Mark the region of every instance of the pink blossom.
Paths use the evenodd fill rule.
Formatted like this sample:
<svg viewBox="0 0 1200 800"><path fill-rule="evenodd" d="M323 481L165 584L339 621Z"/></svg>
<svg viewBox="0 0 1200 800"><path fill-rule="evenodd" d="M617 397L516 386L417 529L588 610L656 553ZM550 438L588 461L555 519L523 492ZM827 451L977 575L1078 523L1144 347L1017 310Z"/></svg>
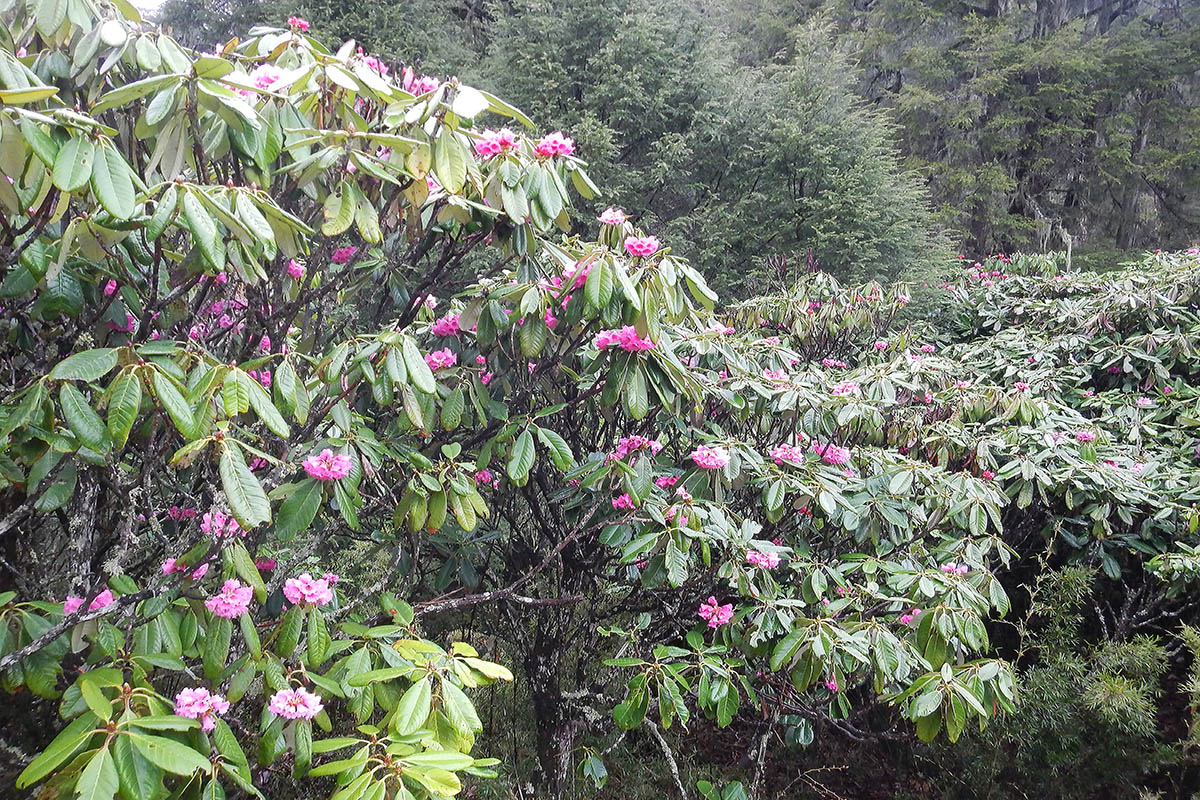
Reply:
<svg viewBox="0 0 1200 800"><path fill-rule="evenodd" d="M88 607L89 612L102 609L112 605L115 601L114 595L110 589L105 589L96 596L90 603Z"/></svg>
<svg viewBox="0 0 1200 800"><path fill-rule="evenodd" d="M460 329L459 322L460 317L456 314L448 314L436 320L431 329L432 332L435 336L442 337L452 336L458 333Z"/></svg>
<svg viewBox="0 0 1200 800"><path fill-rule="evenodd" d="M18 58L25 58L27 55L27 49L23 46L17 48L15 55Z"/></svg>
<svg viewBox="0 0 1200 800"><path fill-rule="evenodd" d="M1018 381L1013 384L1013 388L1021 392L1028 391L1030 387L1030 384L1024 381Z"/></svg>
<svg viewBox="0 0 1200 800"><path fill-rule="evenodd" d="M670 506L663 515L667 523L672 523L677 521L680 526L687 526L688 518L685 514L681 513L681 509L677 506Z"/></svg>
<svg viewBox="0 0 1200 800"><path fill-rule="evenodd" d="M574 153L574 144L573 140L563 135L561 131L556 131L543 136L535 145L535 152L541 157L552 157L557 155L568 156Z"/></svg>
<svg viewBox="0 0 1200 800"><path fill-rule="evenodd" d="M326 448L316 455L311 456L301 463L308 476L321 481L328 481L339 480L346 477L352 470L352 460L348 454L334 454L330 449Z"/></svg>
<svg viewBox="0 0 1200 800"><path fill-rule="evenodd" d="M887 349L888 345L887 341L880 340L874 341L873 347L877 350L881 351Z"/></svg>
<svg viewBox="0 0 1200 800"><path fill-rule="evenodd" d="M553 314L551 309L547 308L544 313L543 319L548 328L552 330L556 327L558 320Z"/></svg>
<svg viewBox="0 0 1200 800"><path fill-rule="evenodd" d="M1139 475L1143 472L1146 466L1144 463L1135 463L1129 468L1133 473Z"/></svg>
<svg viewBox="0 0 1200 800"><path fill-rule="evenodd" d="M628 237L624 243L624 247L627 253L635 257L641 258L651 256L659 250L661 245L657 237L651 236L643 237Z"/></svg>
<svg viewBox="0 0 1200 800"><path fill-rule="evenodd" d="M828 368L846 368L847 364L843 361L827 357L822 359L822 365Z"/></svg>
<svg viewBox="0 0 1200 800"><path fill-rule="evenodd" d="M425 355L424 359L431 370L435 371L454 366L457 362L457 354L448 348L443 348L442 350L434 351Z"/></svg>
<svg viewBox="0 0 1200 800"><path fill-rule="evenodd" d="M490 372L485 372L480 374L480 381L482 385L486 386L494 379L494 374Z"/></svg>
<svg viewBox="0 0 1200 800"><path fill-rule="evenodd" d="M779 368L781 369L763 369L763 376L765 379L777 382L787 382L789 379L789 374L785 369Z"/></svg>
<svg viewBox="0 0 1200 800"><path fill-rule="evenodd" d="M286 269L288 275L295 280L299 281L303 279L307 269L301 264L292 258L288 263Z"/></svg>
<svg viewBox="0 0 1200 800"><path fill-rule="evenodd" d="M358 246L349 245L338 249L331 255L331 262L338 264L344 264L348 262L354 257L358 250Z"/></svg>
<svg viewBox="0 0 1200 800"><path fill-rule="evenodd" d="M951 574L960 575L965 575L970 569L965 565L960 565L953 562L949 562L940 566L940 571Z"/></svg>
<svg viewBox="0 0 1200 800"><path fill-rule="evenodd" d="M932 353L936 351L936 347L931 344L925 344L920 347L921 352L926 353Z"/></svg>
<svg viewBox="0 0 1200 800"><path fill-rule="evenodd" d="M842 396L855 395L859 393L859 384L849 381L836 383L831 389L831 393L836 396Z"/></svg>
<svg viewBox="0 0 1200 800"><path fill-rule="evenodd" d="M299 605L320 606L333 602L333 593L327 578L314 578L308 573L304 573L296 578L290 578L285 581L283 592L286 599L293 604Z"/></svg>
<svg viewBox="0 0 1200 800"><path fill-rule="evenodd" d="M1139 396L1136 400L1136 405L1140 407L1148 407L1153 405L1153 401L1151 398L1144 396Z"/></svg>
<svg viewBox="0 0 1200 800"><path fill-rule="evenodd" d="M303 32L307 32L310 27L310 23L305 19L295 16L293 16L288 18L287 22L290 27L297 29Z"/></svg>
<svg viewBox="0 0 1200 800"><path fill-rule="evenodd" d="M498 131L485 130L474 144L474 148L477 154L483 158L490 158L503 152L510 150L516 146L517 142L515 134L506 128Z"/></svg>
<svg viewBox="0 0 1200 800"><path fill-rule="evenodd" d="M231 705L222 695L211 693L207 689L200 687L195 687L182 690L175 699L175 714L185 718L201 720L201 726L204 731L212 731L215 727L215 716L225 714Z"/></svg>
<svg viewBox="0 0 1200 800"><path fill-rule="evenodd" d="M772 448L769 452L770 457L774 460L777 465L789 464L796 466L804 462L804 449L798 445L783 443Z"/></svg>
<svg viewBox="0 0 1200 800"><path fill-rule="evenodd" d="M1084 430L1080 430L1075 433L1075 436L1078 441L1082 443L1089 443L1094 442L1097 438L1097 434L1093 432Z"/></svg>
<svg viewBox="0 0 1200 800"><path fill-rule="evenodd" d="M259 346L259 350L263 352L271 352L271 340L269 336L265 335L260 339Z"/></svg>
<svg viewBox="0 0 1200 800"><path fill-rule="evenodd" d="M73 596L67 596L64 600L63 607L64 615L68 615L72 614L82 607L85 601L84 598Z"/></svg>
<svg viewBox="0 0 1200 800"><path fill-rule="evenodd" d="M301 688L280 690L270 698L268 708L271 713L287 719L311 719L318 715L323 708L323 703L318 695Z"/></svg>
<svg viewBox="0 0 1200 800"><path fill-rule="evenodd" d="M765 553L758 551L748 551L745 558L746 561L759 567L770 570L778 567L780 560L779 556L774 553Z"/></svg>
<svg viewBox="0 0 1200 800"><path fill-rule="evenodd" d="M715 596L710 596L707 601L700 606L698 613L701 618L707 620L709 627L714 629L730 622L733 616L733 609L732 604L719 605L716 600Z"/></svg>
<svg viewBox="0 0 1200 800"><path fill-rule="evenodd" d="M991 480L995 477L995 473L991 470L985 470L982 474L982 478L985 480Z"/></svg>
<svg viewBox="0 0 1200 800"><path fill-rule="evenodd" d="M216 616L230 619L237 618L247 611L253 595L253 588L245 585L235 579L228 579L224 583L220 592L205 601L206 607Z"/></svg>
<svg viewBox="0 0 1200 800"><path fill-rule="evenodd" d="M662 476L655 479L655 483L659 488L668 489L674 487L679 480L679 476Z"/></svg>
<svg viewBox="0 0 1200 800"><path fill-rule="evenodd" d="M403 70L403 86L404 90L418 96L434 90L440 87L441 82L429 75L422 75L416 78L413 70L410 65Z"/></svg>
<svg viewBox="0 0 1200 800"><path fill-rule="evenodd" d="M610 207L604 210L597 219L602 225L622 225L629 217L620 209Z"/></svg>
<svg viewBox="0 0 1200 800"><path fill-rule="evenodd" d="M268 63L263 63L254 69L249 75L252 82L255 87L260 90L266 90L283 76L283 72L273 65ZM249 94L247 91L242 94Z"/></svg>
<svg viewBox="0 0 1200 800"><path fill-rule="evenodd" d="M839 687L835 677L824 682L825 687L830 691L834 693L839 692Z"/></svg>
<svg viewBox="0 0 1200 800"><path fill-rule="evenodd" d="M636 435L631 435L620 440L617 447L609 457L612 460L623 460L633 453L645 449L650 451L651 455L656 455L661 451L663 444L656 440Z"/></svg>
<svg viewBox="0 0 1200 800"><path fill-rule="evenodd" d="M381 59L373 55L364 53L363 49L359 47L356 52L365 65L378 73L382 76L386 76L389 72L388 68Z"/></svg>
<svg viewBox="0 0 1200 800"><path fill-rule="evenodd" d="M851 457L851 451L847 448L840 447L832 443L822 445L818 440L813 440L810 450L817 455L825 462L832 465L842 466L848 463Z"/></svg>
<svg viewBox="0 0 1200 800"><path fill-rule="evenodd" d="M612 508L619 510L632 510L635 506L634 502L628 493L624 493L618 497L612 499Z"/></svg>
<svg viewBox="0 0 1200 800"><path fill-rule="evenodd" d="M648 339L641 338L633 326L627 326L620 329L601 331L594 339L594 345L601 351L615 345L628 352L633 352L652 349L656 346Z"/></svg>
<svg viewBox="0 0 1200 800"><path fill-rule="evenodd" d="M103 290L104 296L111 297L118 289L118 285L116 281L110 279L106 284Z"/></svg>
<svg viewBox="0 0 1200 800"><path fill-rule="evenodd" d="M242 536L246 533L236 519L217 510L211 510L203 515L200 527L204 533L219 538L225 537Z"/></svg>
<svg viewBox="0 0 1200 800"><path fill-rule="evenodd" d="M275 559L263 557L255 559L255 567L261 571L271 571L275 570L277 565Z"/></svg>
<svg viewBox="0 0 1200 800"><path fill-rule="evenodd" d="M736 331L734 327L725 325L718 320L714 319L708 325L707 330L713 332L723 335L733 335Z"/></svg>
<svg viewBox="0 0 1200 800"><path fill-rule="evenodd" d="M706 469L720 469L729 463L730 457L727 451L720 447L709 447L706 445L700 445L691 453L691 457L695 464L700 467Z"/></svg>

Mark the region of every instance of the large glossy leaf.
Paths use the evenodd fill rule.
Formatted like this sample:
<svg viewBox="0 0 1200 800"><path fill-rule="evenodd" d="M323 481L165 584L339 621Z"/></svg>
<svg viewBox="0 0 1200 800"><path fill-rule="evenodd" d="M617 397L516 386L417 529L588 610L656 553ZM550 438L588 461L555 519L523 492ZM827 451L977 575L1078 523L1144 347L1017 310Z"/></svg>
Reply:
<svg viewBox="0 0 1200 800"><path fill-rule="evenodd" d="M112 147L102 147L96 155L90 178L92 189L101 206L117 219L124 220L134 215L136 195L131 171L122 156Z"/></svg>
<svg viewBox="0 0 1200 800"><path fill-rule="evenodd" d="M55 186L65 192L74 192L87 185L92 173L95 149L89 140L77 136L68 140L59 150L52 173L52 180Z"/></svg>
<svg viewBox="0 0 1200 800"><path fill-rule="evenodd" d="M249 530L263 523L271 522L270 504L263 488L257 477L250 471L239 448L232 445L226 445L220 458L219 469L223 489L233 514L243 528Z"/></svg>
<svg viewBox="0 0 1200 800"><path fill-rule="evenodd" d="M59 399L65 422L82 444L95 451L102 452L109 448L107 429L104 422L96 411L89 404L83 394L70 383L66 383L61 386Z"/></svg>
<svg viewBox="0 0 1200 800"><path fill-rule="evenodd" d="M93 381L103 377L117 365L118 359L118 351L114 348L101 348L79 352L58 363L50 372L50 378L58 380L70 380Z"/></svg>

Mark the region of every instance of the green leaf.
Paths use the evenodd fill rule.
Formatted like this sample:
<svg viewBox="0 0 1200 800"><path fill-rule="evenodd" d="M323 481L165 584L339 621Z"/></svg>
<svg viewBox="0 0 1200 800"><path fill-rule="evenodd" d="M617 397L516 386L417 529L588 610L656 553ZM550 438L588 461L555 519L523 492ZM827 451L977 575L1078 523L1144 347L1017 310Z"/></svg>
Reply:
<svg viewBox="0 0 1200 800"><path fill-rule="evenodd" d="M58 363L51 371L49 377L56 380L75 380L91 382L103 377L118 364L118 350L114 348L101 348L79 352Z"/></svg>
<svg viewBox="0 0 1200 800"><path fill-rule="evenodd" d="M458 140L455 134L448 128L444 128L433 146L433 169L435 174L442 186L452 193L458 193L462 190L467 174L466 163L467 155L463 146Z"/></svg>
<svg viewBox="0 0 1200 800"><path fill-rule="evenodd" d="M552 430L538 427L537 432L538 439L549 451L554 465L561 471L567 471L576 463L569 444L558 434Z"/></svg>
<svg viewBox="0 0 1200 800"><path fill-rule="evenodd" d="M142 800L159 796L163 793L162 788L163 773L159 768L150 762L136 750L128 736L120 735L113 740L112 749L115 764L121 783L120 793L123 800ZM171 718L194 723L194 720L184 720L178 717Z"/></svg>
<svg viewBox="0 0 1200 800"><path fill-rule="evenodd" d="M233 626L230 619L215 616L205 632L203 652L203 670L206 678L213 680L220 676L225 667L230 648Z"/></svg>
<svg viewBox="0 0 1200 800"><path fill-rule="evenodd" d="M291 655L298 643L304 620L304 609L299 606L292 606L284 615L281 621L278 636L276 640L275 651L280 657L286 658Z"/></svg>
<svg viewBox="0 0 1200 800"><path fill-rule="evenodd" d="M94 683L88 680L85 675L78 683L81 695L90 710L103 721L108 721L112 715L112 705L101 689Z"/></svg>
<svg viewBox="0 0 1200 800"><path fill-rule="evenodd" d="M192 409L183 396L170 379L163 373L156 370L153 376L153 384L156 396L177 429L188 439L194 437L195 423Z"/></svg>
<svg viewBox="0 0 1200 800"><path fill-rule="evenodd" d="M507 468L508 477L518 485L524 485L535 462L536 454L533 436L527 428L517 438L513 446Z"/></svg>
<svg viewBox="0 0 1200 800"><path fill-rule="evenodd" d="M249 401L256 414L269 430L284 439L290 437L290 429L285 419L274 405L268 392L259 382L249 378L246 382L249 390Z"/></svg>
<svg viewBox="0 0 1200 800"><path fill-rule="evenodd" d="M296 485L289 493L279 509L275 525L276 535L283 541L289 541L297 534L307 529L313 521L321 505L323 497L323 485L316 480L309 478Z"/></svg>
<svg viewBox="0 0 1200 800"><path fill-rule="evenodd" d="M106 745L100 749L83 770L76 785L76 797L80 800L112 800L118 790L120 782L116 767L110 751Z"/></svg>
<svg viewBox="0 0 1200 800"><path fill-rule="evenodd" d="M220 459L219 470L223 489L233 514L244 529L251 530L261 524L271 522L271 508L265 492L260 482L249 469L239 448L226 443Z"/></svg>
<svg viewBox="0 0 1200 800"><path fill-rule="evenodd" d="M436 392L436 384L431 370L421 354L415 342L410 338L405 336L401 348L404 363L413 385L421 391L430 394Z"/></svg>
<svg viewBox="0 0 1200 800"><path fill-rule="evenodd" d="M199 198L193 192L183 192L183 208L185 217L192 232L193 241L210 267L218 271L223 271L226 259L225 248L217 223L210 215Z"/></svg>
<svg viewBox="0 0 1200 800"><path fill-rule="evenodd" d="M321 230L325 236L336 236L345 232L354 221L356 207L355 196L348 186L348 181L344 180L336 193L331 193L326 199L323 206L324 221Z"/></svg>
<svg viewBox="0 0 1200 800"><path fill-rule="evenodd" d="M70 383L64 383L60 389L60 403L66 424L85 446L97 452L105 452L110 446L107 436L107 429L103 420L88 403L83 394Z"/></svg>
<svg viewBox="0 0 1200 800"><path fill-rule="evenodd" d="M101 147L98 155L95 159L90 178L92 189L101 206L117 219L126 220L134 215L136 195L130 169L121 155L112 147Z"/></svg>
<svg viewBox="0 0 1200 800"><path fill-rule="evenodd" d="M208 771L211 767L211 762L195 750L174 740L163 737L153 737L138 733L130 733L135 747L147 760L166 771L178 775L190 775L197 771Z"/></svg>
<svg viewBox="0 0 1200 800"><path fill-rule="evenodd" d="M85 713L74 720L62 730L40 755L35 758L22 772L17 779L16 788L23 789L35 783L48 775L65 762L96 733L97 718L92 713Z"/></svg>
<svg viewBox="0 0 1200 800"><path fill-rule="evenodd" d="M425 677L412 685L401 698L397 706L392 724L393 730L400 735L406 735L422 727L430 715L432 700L432 688L429 676Z"/></svg>
<svg viewBox="0 0 1200 800"><path fill-rule="evenodd" d="M319 608L314 608L309 611L307 620L308 626L306 644L306 662L309 667L319 667L324 661L332 643L323 615Z"/></svg>
<svg viewBox="0 0 1200 800"><path fill-rule="evenodd" d="M112 443L119 449L124 447L137 416L141 401L142 394L140 378L128 373L123 373L113 383L108 402L107 430Z"/></svg>
<svg viewBox="0 0 1200 800"><path fill-rule="evenodd" d="M87 184L92 173L95 154L94 147L90 141L81 137L71 137L60 149L56 158L51 178L54 185L62 191L67 192L77 191Z"/></svg>
<svg viewBox="0 0 1200 800"><path fill-rule="evenodd" d="M461 732L472 734L482 730L482 724L473 705L462 690L443 678L441 685L443 707L451 724Z"/></svg>

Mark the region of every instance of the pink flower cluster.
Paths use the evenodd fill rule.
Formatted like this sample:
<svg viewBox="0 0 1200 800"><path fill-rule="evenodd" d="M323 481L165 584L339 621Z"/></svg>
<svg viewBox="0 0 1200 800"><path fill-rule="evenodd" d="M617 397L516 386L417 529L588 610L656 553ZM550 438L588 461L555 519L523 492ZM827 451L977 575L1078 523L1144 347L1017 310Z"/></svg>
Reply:
<svg viewBox="0 0 1200 800"><path fill-rule="evenodd" d="M629 255L640 258L649 257L656 253L660 249L661 244L657 237L651 236L643 237L628 237L624 243L624 248Z"/></svg>
<svg viewBox="0 0 1200 800"><path fill-rule="evenodd" d="M535 152L541 157L568 156L573 154L575 149L573 139L564 136L560 130L543 136L535 145Z"/></svg>
<svg viewBox="0 0 1200 800"><path fill-rule="evenodd" d="M887 349L888 345L886 341L881 340L877 340L873 345L874 349L881 351Z"/></svg>
<svg viewBox="0 0 1200 800"><path fill-rule="evenodd" d="M623 460L636 451L643 449L648 449L652 455L657 455L663 447L662 443L656 440L637 435L621 438L617 447L608 457L612 460Z"/></svg>
<svg viewBox="0 0 1200 800"><path fill-rule="evenodd" d="M679 476L662 476L655 479L655 483L659 488L666 489L674 487L679 480Z"/></svg>
<svg viewBox="0 0 1200 800"><path fill-rule="evenodd" d="M949 562L940 566L940 571L951 574L960 575L966 575L969 571L969 566L957 564L953 562Z"/></svg>
<svg viewBox="0 0 1200 800"><path fill-rule="evenodd" d="M696 465L704 469L720 469L730 462L730 457L728 453L724 448L718 447L710 447L706 445L699 445L691 454L691 458Z"/></svg>
<svg viewBox="0 0 1200 800"><path fill-rule="evenodd" d="M763 369L763 377L768 380L778 382L787 382L789 379L789 374L786 369L781 368L777 369Z"/></svg>
<svg viewBox="0 0 1200 800"><path fill-rule="evenodd" d="M168 558L161 564L161 571L163 575L170 575L177 572L187 572L190 568L184 563L174 558ZM190 578L194 580L200 580L207 574L209 567L208 563L203 565L191 572Z"/></svg>
<svg viewBox="0 0 1200 800"><path fill-rule="evenodd" d="M231 619L237 618L247 611L253 595L253 588L243 584L235 579L228 579L224 583L220 592L204 602L210 612L219 617Z"/></svg>
<svg viewBox="0 0 1200 800"><path fill-rule="evenodd" d="M516 147L517 141L515 134L506 128L498 131L490 130L484 130L474 144L474 149L481 158L489 158Z"/></svg>
<svg viewBox="0 0 1200 800"><path fill-rule="evenodd" d="M338 264L344 264L349 262L359 250L357 246L349 245L335 250L331 256L331 262Z"/></svg>
<svg viewBox="0 0 1200 800"><path fill-rule="evenodd" d="M453 336L459 332L460 328L459 322L460 316L456 314L448 314L435 321L431 329L432 333L436 336L441 337Z"/></svg>
<svg viewBox="0 0 1200 800"><path fill-rule="evenodd" d="M359 47L356 52L365 65L378 73L382 76L386 76L389 72L389 69L381 59L373 55L364 53L363 48Z"/></svg>
<svg viewBox="0 0 1200 800"><path fill-rule="evenodd" d="M291 603L297 605L321 606L332 602L333 597L332 585L337 583L339 577L329 572L320 578L314 578L308 573L304 573L296 578L290 578L286 580L283 589L284 596Z"/></svg>
<svg viewBox="0 0 1200 800"><path fill-rule="evenodd" d="M836 396L844 396L855 395L859 393L859 383L848 381L836 383L831 389L831 393Z"/></svg>
<svg viewBox="0 0 1200 800"><path fill-rule="evenodd" d="M1030 390L1030 383L1023 381L1014 382L1013 387L1018 391L1024 392Z"/></svg>
<svg viewBox="0 0 1200 800"><path fill-rule="evenodd" d="M352 460L348 454L334 454L330 449L325 448L317 455L311 456L301 463L308 476L321 481L328 481L339 480L346 477L352 470Z"/></svg>
<svg viewBox="0 0 1200 800"><path fill-rule="evenodd" d="M258 371L254 370L248 370L247 375L261 384L266 388L270 388L273 380L271 371L267 370Z"/></svg>
<svg viewBox="0 0 1200 800"><path fill-rule="evenodd" d="M1094 442L1097 438L1097 434L1093 432L1084 430L1080 430L1075 433L1075 436L1078 441L1082 443L1089 443Z"/></svg>
<svg viewBox="0 0 1200 800"><path fill-rule="evenodd" d="M206 731L212 731L215 726L215 716L224 714L230 709L230 704L222 695L211 693L203 687L194 687L180 691L175 700L175 714L185 718L201 720L201 728Z"/></svg>
<svg viewBox="0 0 1200 800"><path fill-rule="evenodd" d="M182 508L178 506L171 506L167 512L167 517L173 520L178 520L194 518L197 512L194 508Z"/></svg>
<svg viewBox="0 0 1200 800"><path fill-rule="evenodd" d="M617 510L632 510L635 506L634 502L628 493L625 493L611 500L612 507Z"/></svg>
<svg viewBox="0 0 1200 800"><path fill-rule="evenodd" d="M653 349L656 345L652 341L640 337L633 326L627 326L623 328L603 331L597 334L594 340L594 345L601 351L615 345L628 352L633 352Z"/></svg>
<svg viewBox="0 0 1200 800"><path fill-rule="evenodd" d="M708 325L707 330L723 335L731 335L737 332L735 328L724 324L718 320L714 319Z"/></svg>
<svg viewBox="0 0 1200 800"><path fill-rule="evenodd" d="M233 516L229 516L218 510L211 510L203 515L200 527L203 533L220 538L238 536L244 536L246 532Z"/></svg>
<svg viewBox="0 0 1200 800"><path fill-rule="evenodd" d="M264 63L255 68L249 75L252 82L255 87L260 90L267 90L270 86L281 78L283 74L281 70L269 63ZM253 95L251 92L243 91L242 93L246 95Z"/></svg>
<svg viewBox="0 0 1200 800"><path fill-rule="evenodd" d="M783 443L772 448L769 452L770 457L774 460L777 465L789 464L796 465L803 463L804 459L804 449L798 445L794 445Z"/></svg>
<svg viewBox="0 0 1200 800"><path fill-rule="evenodd" d="M901 614L897 621L904 625L909 625L922 613L922 609L913 608L911 612Z"/></svg>
<svg viewBox="0 0 1200 800"><path fill-rule="evenodd" d="M719 605L716 600L715 596L710 596L705 603L701 604L698 613L701 618L707 620L709 627L714 629L721 626L729 623L733 617L733 608L732 604Z"/></svg>
<svg viewBox="0 0 1200 800"><path fill-rule="evenodd" d="M822 444L814 439L811 446L811 451L820 457L824 462L832 465L841 466L847 464L851 457L851 451L847 448L840 447L832 443Z"/></svg>
<svg viewBox="0 0 1200 800"><path fill-rule="evenodd" d="M622 210L610 207L604 210L596 220L605 225L621 225L629 218Z"/></svg>
<svg viewBox="0 0 1200 800"><path fill-rule="evenodd" d="M302 688L280 690L270 698L268 708L271 713L284 718L294 720L300 719L309 720L318 715L323 710L323 702L319 696Z"/></svg>
<svg viewBox="0 0 1200 800"><path fill-rule="evenodd" d="M827 357L822 359L822 365L828 368L846 368L847 364L843 361Z"/></svg>
<svg viewBox="0 0 1200 800"><path fill-rule="evenodd" d="M307 32L310 27L310 23L305 19L295 16L293 16L288 18L287 22L290 27L297 29L303 32Z"/></svg>
<svg viewBox="0 0 1200 800"><path fill-rule="evenodd" d="M110 589L105 589L92 599L88 606L88 611L93 611L102 609L112 605L115 601L115 597ZM67 615L71 614L78 610L85 602L83 598L73 596L69 596L64 599L64 614Z"/></svg>
<svg viewBox="0 0 1200 800"><path fill-rule="evenodd" d="M778 555L774 553L766 553L751 550L747 552L745 559L747 562L759 567L770 570L778 567L780 563L780 559Z"/></svg>
<svg viewBox="0 0 1200 800"><path fill-rule="evenodd" d="M424 359L431 370L435 371L454 366L457 362L457 354L448 348L443 348L442 350L434 351L425 355Z"/></svg>
<svg viewBox="0 0 1200 800"><path fill-rule="evenodd" d="M489 485L493 488L498 488L499 484L499 476L495 476L490 470L485 468L478 471L474 477L477 484Z"/></svg>

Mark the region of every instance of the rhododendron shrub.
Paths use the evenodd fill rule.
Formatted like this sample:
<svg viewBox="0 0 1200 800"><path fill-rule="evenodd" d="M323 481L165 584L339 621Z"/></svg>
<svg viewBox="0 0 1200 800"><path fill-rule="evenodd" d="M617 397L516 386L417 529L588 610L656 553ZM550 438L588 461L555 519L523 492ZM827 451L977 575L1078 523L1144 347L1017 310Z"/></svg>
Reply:
<svg viewBox="0 0 1200 800"><path fill-rule="evenodd" d="M1100 496L1120 490L1119 517L1170 534L1180 499L1161 496L1166 459L1114 441L1109 417L1090 418L1060 398L1083 372L981 355L950 332L896 324L910 299L904 287L843 286L818 272L786 292L712 314L717 299L698 272L621 213L606 213L596 241L571 228L571 198L596 192L568 130L546 133L494 95L384 62L349 43L330 51L293 21L196 54L129 17L109 18L85 0L66 16L18 7L4 13L24 56L1 47L0 166L0 247L12 255L1 282L7 391L0 409L0 542L2 687L61 700L52 731L17 783L91 795L181 792L450 797L497 763L471 754L484 729L471 692L514 674L479 651L516 666L532 707L538 781L547 796L562 796L576 747L615 740L654 714L664 728L704 717L726 727L740 717L845 721L860 708L893 707L926 739L985 723L1015 702L1014 670L991 647L993 621L1009 609L1004 567L1020 554L1013 515L1038 501L1088 505L1089 522L1061 525L1064 538L1101 525ZM1143 420L1191 397L1181 384L1148 406L1111 399L1113 419ZM946 302L965 318L978 306L947 288ZM1069 464L1079 472L1051 489L1041 476Z"/></svg>

